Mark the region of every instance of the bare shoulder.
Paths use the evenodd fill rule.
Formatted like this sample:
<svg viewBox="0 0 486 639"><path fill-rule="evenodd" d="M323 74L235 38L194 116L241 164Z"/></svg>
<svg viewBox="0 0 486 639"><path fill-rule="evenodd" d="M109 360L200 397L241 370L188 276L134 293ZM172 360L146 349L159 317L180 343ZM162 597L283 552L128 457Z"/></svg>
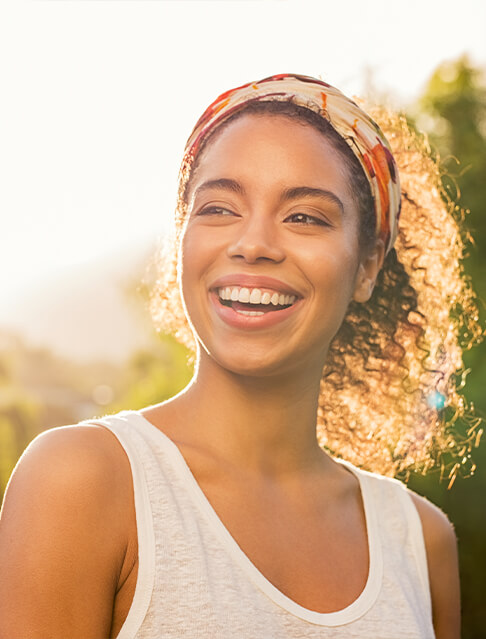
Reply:
<svg viewBox="0 0 486 639"><path fill-rule="evenodd" d="M33 498L32 488L35 487L36 501L39 501L40 491L45 492L43 508L60 498L70 501L82 500L88 496L87 503L94 505L106 501L112 504L119 492L120 482L122 487L130 479L128 462L121 447L111 433L104 428L96 425L82 425L61 427L46 431L34 439L22 455L13 473L8 486L3 510L8 511L12 502L19 498L29 500Z"/></svg>
<svg viewBox="0 0 486 639"><path fill-rule="evenodd" d="M437 639L458 639L460 635L460 597L459 574L456 536L453 526L444 512L425 498L409 490L412 499L417 509L422 525L427 558L433 612L434 626Z"/></svg>
<svg viewBox="0 0 486 639"><path fill-rule="evenodd" d="M446 514L437 506L424 497L414 492L409 490L409 493L419 514L423 529L425 542L428 550L434 550L435 547L452 546L456 546L456 538L454 528Z"/></svg>
<svg viewBox="0 0 486 639"><path fill-rule="evenodd" d="M71 517L73 526L64 526L63 535L86 535L86 530L81 527L82 519L95 521L101 526L105 520L110 526L112 539L116 539L118 521L122 522L121 514L130 506L131 476L128 459L114 436L106 429L100 426L83 424L52 429L46 431L34 439L22 455L13 473L7 488L1 514L0 527L8 526L13 517L17 525L17 530L23 530L22 525L37 523L47 526Z"/></svg>
<svg viewBox="0 0 486 639"><path fill-rule="evenodd" d="M128 543L131 508L131 477L128 459L112 434L102 427L93 425L78 425L49 430L37 437L29 446L20 459L8 485L0 519L0 636L87 636L109 635L113 602ZM73 619L79 620L79 627L73 628Z"/></svg>

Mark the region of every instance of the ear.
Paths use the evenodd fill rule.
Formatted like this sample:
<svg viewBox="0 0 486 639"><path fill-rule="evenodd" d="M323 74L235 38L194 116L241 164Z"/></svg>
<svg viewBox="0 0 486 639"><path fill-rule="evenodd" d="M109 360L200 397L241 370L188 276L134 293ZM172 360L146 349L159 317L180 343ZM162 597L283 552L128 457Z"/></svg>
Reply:
<svg viewBox="0 0 486 639"><path fill-rule="evenodd" d="M383 264L385 253L384 245L382 240L377 240L374 247L361 259L358 269L353 297L354 301L361 303L368 301L372 294L378 274Z"/></svg>

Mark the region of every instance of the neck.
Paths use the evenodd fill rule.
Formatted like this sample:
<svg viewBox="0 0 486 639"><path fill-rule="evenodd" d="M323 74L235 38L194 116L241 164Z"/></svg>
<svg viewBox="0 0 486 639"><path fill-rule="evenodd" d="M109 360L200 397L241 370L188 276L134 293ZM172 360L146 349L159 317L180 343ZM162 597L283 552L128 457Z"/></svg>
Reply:
<svg viewBox="0 0 486 639"><path fill-rule="evenodd" d="M203 356L200 360L193 380L187 389L173 400L173 408L177 410L177 433L226 461L249 471L271 474L290 473L322 464L323 455L316 438L316 420L319 392L320 375L311 375L301 372L278 377L256 377L237 375L220 367L211 359Z"/></svg>

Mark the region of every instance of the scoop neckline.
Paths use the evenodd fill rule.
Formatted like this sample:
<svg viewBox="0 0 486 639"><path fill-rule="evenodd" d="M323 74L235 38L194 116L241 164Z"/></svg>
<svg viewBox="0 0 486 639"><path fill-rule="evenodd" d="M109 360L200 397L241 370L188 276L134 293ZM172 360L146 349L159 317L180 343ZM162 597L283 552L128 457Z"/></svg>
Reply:
<svg viewBox="0 0 486 639"><path fill-rule="evenodd" d="M162 446L189 495L211 526L218 539L223 543L231 559L236 562L255 586L277 605L294 616L314 624L324 626L339 626L355 621L366 613L377 599L382 584L383 566L381 543L375 510L369 484L370 479L365 471L357 468L345 460L333 458L339 463L346 467L358 480L365 516L368 551L368 575L364 588L355 600L344 608L331 612L318 612L302 606L274 586L253 563L238 544L216 512L198 483L178 446L162 431L158 428L139 411L122 411L121 415L132 415L139 419L140 424L155 444Z"/></svg>

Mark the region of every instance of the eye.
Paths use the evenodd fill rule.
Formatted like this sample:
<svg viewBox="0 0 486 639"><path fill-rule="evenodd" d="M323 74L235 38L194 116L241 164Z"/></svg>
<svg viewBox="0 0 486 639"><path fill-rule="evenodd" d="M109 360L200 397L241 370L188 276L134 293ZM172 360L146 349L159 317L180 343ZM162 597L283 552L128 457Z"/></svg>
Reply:
<svg viewBox="0 0 486 639"><path fill-rule="evenodd" d="M308 214L306 213L298 212L292 214L285 218L285 222L290 222L299 224L304 225L312 225L331 226L328 222L321 217Z"/></svg>
<svg viewBox="0 0 486 639"><path fill-rule="evenodd" d="M215 206L208 206L202 208L196 215L203 216L235 216L235 213L232 211L223 207Z"/></svg>

